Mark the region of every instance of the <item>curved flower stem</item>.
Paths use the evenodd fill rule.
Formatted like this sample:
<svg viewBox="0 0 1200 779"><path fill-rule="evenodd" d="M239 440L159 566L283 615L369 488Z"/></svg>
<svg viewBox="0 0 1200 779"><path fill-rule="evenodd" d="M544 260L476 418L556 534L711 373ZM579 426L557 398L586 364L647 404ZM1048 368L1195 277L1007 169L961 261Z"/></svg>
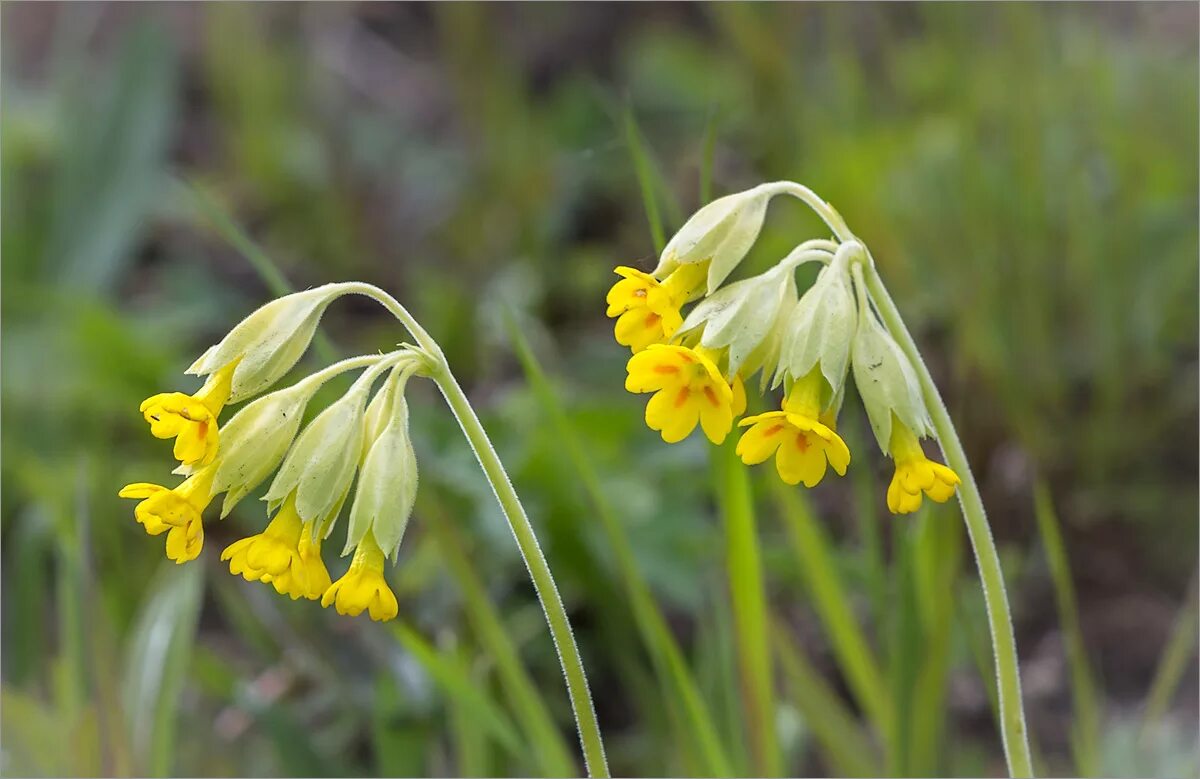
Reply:
<svg viewBox="0 0 1200 779"><path fill-rule="evenodd" d="M582 748L587 774L592 777L608 777L609 773L602 740L585 672L564 606L531 524L498 456L468 399L452 373L439 346L408 311L392 296L375 286L361 283L347 283L345 292L369 296L384 305L410 332L430 358L429 375L438 386L466 437L508 520L545 614L564 674Z"/></svg>
<svg viewBox="0 0 1200 779"><path fill-rule="evenodd" d="M881 317L917 371L923 396L948 465L958 473L962 480L958 490L959 500L980 574L996 665L1002 740L1010 774L1014 777L1029 777L1033 773L1021 692L1018 660L1010 613L999 560L978 488L952 421L930 373L913 339L864 246L867 286ZM808 204L834 232L840 242L857 241L839 213L810 189L794 182L782 181L762 185L774 194L788 194Z"/></svg>
<svg viewBox="0 0 1200 779"><path fill-rule="evenodd" d="M1031 777L1033 772L1024 714L1017 653L1010 612L999 559L976 482L950 416L928 369L921 357L913 338L875 268L871 263L867 269L867 286L883 320L917 371L925 401L947 463L962 479L958 496L979 571L987 610L996 666L1002 739L1010 775L1014 777Z"/></svg>

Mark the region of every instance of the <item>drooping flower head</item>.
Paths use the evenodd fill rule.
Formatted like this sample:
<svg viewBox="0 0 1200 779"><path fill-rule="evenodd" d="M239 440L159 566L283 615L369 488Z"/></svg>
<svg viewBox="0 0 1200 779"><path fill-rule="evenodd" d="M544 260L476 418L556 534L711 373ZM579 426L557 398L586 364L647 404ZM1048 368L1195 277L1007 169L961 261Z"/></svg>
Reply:
<svg viewBox="0 0 1200 779"><path fill-rule="evenodd" d="M844 441L832 427L832 415L824 414L823 391L827 386L818 369L813 371L809 375L795 382L782 405L782 410L745 418L738 425L749 428L738 442L736 452L746 465L759 464L774 455L777 471L784 482L791 485L802 483L807 487L814 487L824 478L828 464L840 476L845 474L850 461L850 452Z"/></svg>
<svg viewBox="0 0 1200 779"><path fill-rule="evenodd" d="M212 487L213 471L212 466L204 468L190 476L173 489L150 483L135 483L127 485L119 491L119 497L141 500L135 508L135 518L151 536L167 532L166 556L179 564L194 559L200 554L203 543L202 515L213 497Z"/></svg>
<svg viewBox="0 0 1200 779"><path fill-rule="evenodd" d="M248 581L261 581L272 584L277 592L295 599L302 597L315 600L321 597L330 584L330 576L320 556L320 540L316 538L313 523L302 521L296 510L294 493L283 504L262 533L235 542L222 551L221 560L229 562L230 572L242 576Z"/></svg>
<svg viewBox="0 0 1200 779"><path fill-rule="evenodd" d="M233 373L236 366L235 360L210 375L202 388L192 395L176 392L156 394L143 401L139 409L150 426L151 434L160 439L175 438L174 455L184 466L194 467L210 464L215 457L219 446L218 418L229 398Z"/></svg>
<svg viewBox="0 0 1200 779"><path fill-rule="evenodd" d="M666 443L675 443L684 439L700 424L706 436L715 444L722 443L732 427L733 419L745 411L745 392L739 377L729 384L716 366L714 353L701 347L693 348L677 345L656 344L632 356L627 365L626 390L637 393L654 393L647 405L645 416L647 425L660 433Z"/></svg>
<svg viewBox="0 0 1200 779"><path fill-rule="evenodd" d="M922 494L937 502L945 502L951 498L961 480L951 468L927 458L916 435L901 420L893 419L889 449L895 464L895 471L887 493L888 508L895 514L908 514L916 511L922 505Z"/></svg>
<svg viewBox="0 0 1200 779"><path fill-rule="evenodd" d="M661 282L652 275L626 266L619 266L614 271L623 278L612 286L607 296L607 317L618 318L613 331L617 342L630 348L636 354L652 344L665 342L673 336L682 322L681 307L702 287L707 269L707 264L690 264L681 266L666 276Z"/></svg>
<svg viewBox="0 0 1200 779"><path fill-rule="evenodd" d="M339 614L357 616L365 610L373 621L384 621L395 618L398 613L398 602L383 576L385 558L384 553L369 530L358 544L347 573L331 585L322 596L321 602L324 607L334 606Z"/></svg>

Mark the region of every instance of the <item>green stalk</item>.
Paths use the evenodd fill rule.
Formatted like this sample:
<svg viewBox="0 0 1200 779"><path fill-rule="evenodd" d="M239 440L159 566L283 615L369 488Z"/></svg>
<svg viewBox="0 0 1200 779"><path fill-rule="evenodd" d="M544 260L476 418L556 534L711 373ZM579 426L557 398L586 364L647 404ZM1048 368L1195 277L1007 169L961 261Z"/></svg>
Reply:
<svg viewBox="0 0 1200 779"><path fill-rule="evenodd" d="M1010 613L999 560L979 491L950 415L912 337L864 246L865 263L855 265L856 277L862 279L864 265L868 271L866 285L879 310L881 318L916 370L925 402L946 461L962 480L957 492L981 579L996 664L1002 740L1010 775L1014 777L1032 776L1033 772L1023 707L1018 660ZM808 188L793 182L775 182L764 186L773 194L787 194L801 200L812 208L843 242L857 240L837 211Z"/></svg>
<svg viewBox="0 0 1200 779"><path fill-rule="evenodd" d="M446 364L442 362L434 367L434 379L459 423L503 510L525 562L545 614L566 679L571 705L574 713L588 776L608 778L609 774L602 740L585 673L564 606L557 590L550 570L529 520L500 460L468 399Z"/></svg>
<svg viewBox="0 0 1200 779"><path fill-rule="evenodd" d="M536 591L554 641L567 686L588 775L592 777L608 777L609 773L602 740L586 676L565 609L550 570L525 511L497 454L467 397L451 371L439 346L402 304L389 294L373 285L362 283L345 284L346 293L361 294L378 301L406 327L429 358L429 377L437 384L469 443L508 521Z"/></svg>

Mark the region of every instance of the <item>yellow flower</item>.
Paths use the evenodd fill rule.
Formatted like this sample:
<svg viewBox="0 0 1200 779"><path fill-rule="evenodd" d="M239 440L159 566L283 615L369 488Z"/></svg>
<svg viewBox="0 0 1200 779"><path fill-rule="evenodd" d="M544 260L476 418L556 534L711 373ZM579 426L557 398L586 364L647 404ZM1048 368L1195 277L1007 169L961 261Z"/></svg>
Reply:
<svg viewBox="0 0 1200 779"><path fill-rule="evenodd" d="M758 464L775 455L776 468L782 480L790 486L803 482L809 488L814 487L824 478L828 464L840 475L844 475L850 461L850 452L844 441L835 431L831 414L822 415L820 400L824 380L817 369L805 377L796 381L779 411L765 413L742 420L738 426L750 426L739 441L736 451L746 465Z"/></svg>
<svg viewBox="0 0 1200 779"><path fill-rule="evenodd" d="M623 278L614 284L607 296L607 317L617 317L614 332L617 343L630 347L634 353L640 352L652 344L664 342L672 337L682 323L681 308L696 291L703 280L707 263L682 265L660 282L652 275L625 266L619 266L614 271Z"/></svg>
<svg viewBox="0 0 1200 779"><path fill-rule="evenodd" d="M940 463L929 460L925 455L917 436L898 419L894 417L889 445L890 451L895 463L895 472L887 493L888 508L895 514L906 514L914 512L921 506L923 493L936 502L945 502L953 495L960 479L952 469Z"/></svg>
<svg viewBox="0 0 1200 779"><path fill-rule="evenodd" d="M241 575L248 581L261 581L272 584L276 591L293 599L303 597L314 600L320 597L330 584L330 578L320 555L320 541L313 538L313 522L303 522L295 508L295 493L291 493L262 533L234 542L223 551L220 560L229 562L231 574Z"/></svg>
<svg viewBox="0 0 1200 779"><path fill-rule="evenodd" d="M636 393L654 392L646 407L646 423L653 430L660 431L664 442L673 443L684 440L700 424L706 436L714 443L720 444L731 430L734 416L745 411L745 391L739 376L731 386L719 372L710 350L672 345L655 344L631 357L627 364L626 390Z"/></svg>
<svg viewBox="0 0 1200 779"><path fill-rule="evenodd" d="M325 591L321 601L323 607L334 605L339 614L356 616L367 610L372 620L385 621L395 618L398 613L398 601L386 582L383 573L385 556L369 530L358 545L348 572Z"/></svg>
<svg viewBox="0 0 1200 779"><path fill-rule="evenodd" d="M178 486L172 489L149 483L136 483L127 485L118 492L121 497L141 500L135 509L135 518L150 535L158 535L167 531L166 556L179 564L195 559L200 553L203 543L202 514L213 498L212 487L214 468L206 467L189 477Z"/></svg>
<svg viewBox="0 0 1200 779"><path fill-rule="evenodd" d="M174 456L186 466L203 466L212 462L217 452L219 440L217 419L230 396L232 376L236 365L236 360L212 374L201 389L193 395L176 392L156 394L143 401L140 410L149 424L152 435L161 439L175 438Z"/></svg>

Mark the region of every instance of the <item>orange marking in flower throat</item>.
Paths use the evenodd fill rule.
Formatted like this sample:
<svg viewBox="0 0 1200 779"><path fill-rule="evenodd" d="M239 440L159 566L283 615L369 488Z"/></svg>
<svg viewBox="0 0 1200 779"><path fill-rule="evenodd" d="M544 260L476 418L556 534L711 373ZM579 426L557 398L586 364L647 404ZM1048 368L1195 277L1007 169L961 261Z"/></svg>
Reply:
<svg viewBox="0 0 1200 779"><path fill-rule="evenodd" d="M687 386L680 389L680 390L674 402L674 408L680 408L685 404L689 398L690 394L690 390Z"/></svg>

